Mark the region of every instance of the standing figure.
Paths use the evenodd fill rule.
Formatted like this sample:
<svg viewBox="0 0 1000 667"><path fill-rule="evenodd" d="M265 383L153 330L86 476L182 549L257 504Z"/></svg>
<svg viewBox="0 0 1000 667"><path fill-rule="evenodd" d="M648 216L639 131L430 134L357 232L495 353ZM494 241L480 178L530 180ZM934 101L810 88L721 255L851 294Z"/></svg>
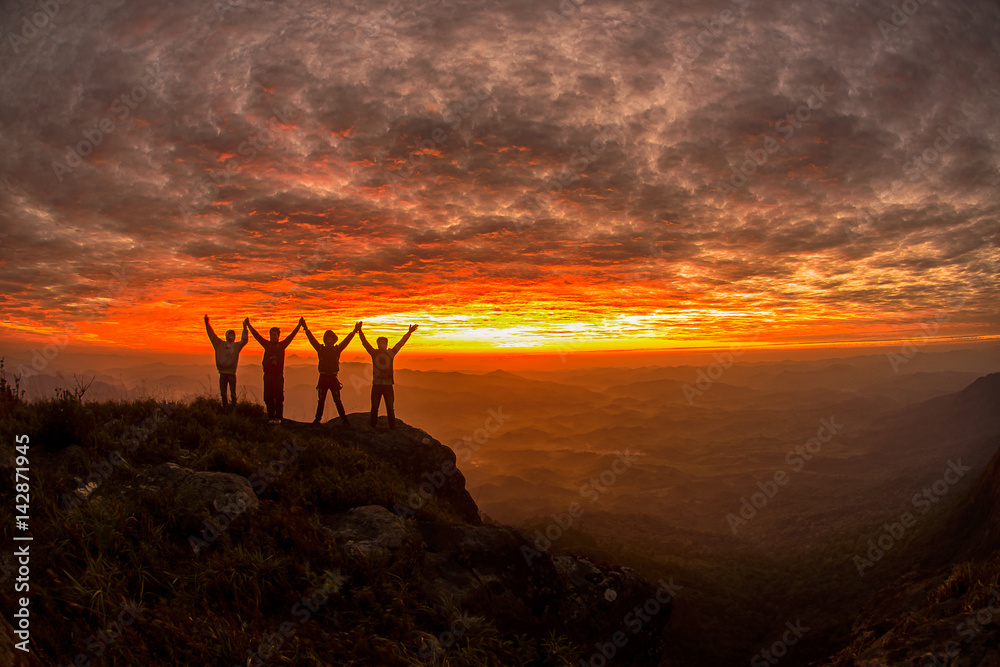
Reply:
<svg viewBox="0 0 1000 667"><path fill-rule="evenodd" d="M327 330L324 334L323 343L318 342L306 324L304 318L300 318L300 322L310 342L317 352L319 363L319 378L317 386L318 400L315 418L312 424L320 424L323 415L327 390L329 390L342 421L346 426L350 426L341 398L340 390L342 386L338 379L339 367L339 360L342 352L360 329L361 323L357 323L354 328L341 343L337 344L338 337L333 331Z"/></svg>
<svg viewBox="0 0 1000 667"><path fill-rule="evenodd" d="M405 335L389 350L388 345L388 339L384 337L377 337L377 349L373 348L366 339L362 329L362 323L358 322L357 330L362 343L366 350L371 355L373 368L373 381L371 393L371 402L370 423L373 428L377 425L378 412L382 398L385 399L389 429L393 429L395 425L394 407L393 372L393 361L395 356L407 341L412 333L417 329L417 325L411 325Z"/></svg>
<svg viewBox="0 0 1000 667"><path fill-rule="evenodd" d="M264 354L262 359L264 388L264 399L269 420L280 422L283 417L283 371L285 350L297 333L302 325L301 319L290 335L283 340L279 340L280 331L278 327L272 327L269 331L270 340L265 340L254 328L250 323L249 318L245 318L245 323L252 335L264 349Z"/></svg>
<svg viewBox="0 0 1000 667"><path fill-rule="evenodd" d="M235 408L236 400L236 375L240 352L248 341L246 320L244 324L241 340L236 342L235 331L230 329L225 332L225 340L221 340L214 332L209 322L209 318L206 313L204 320L208 336L215 351L215 359L219 376L219 385L223 407L228 410L230 406L227 396L227 386L231 396L232 408Z"/></svg>

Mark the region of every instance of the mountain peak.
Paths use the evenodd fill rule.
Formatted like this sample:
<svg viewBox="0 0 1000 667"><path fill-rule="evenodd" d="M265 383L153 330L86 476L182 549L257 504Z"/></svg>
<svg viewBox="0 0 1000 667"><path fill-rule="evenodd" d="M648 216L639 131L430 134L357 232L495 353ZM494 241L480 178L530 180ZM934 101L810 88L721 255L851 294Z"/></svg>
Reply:
<svg viewBox="0 0 1000 667"><path fill-rule="evenodd" d="M395 429L368 427L366 413L351 414L352 428L335 419L325 424L269 423L260 406L240 402L232 413L204 398L188 404L125 403L81 404L61 413L44 404L18 406L18 429L28 422L54 434L47 420L59 420L68 445L57 450L33 449L32 472L53 486L52 500L40 503L33 536L40 542L55 543L63 535L86 531L72 549L44 550L31 559L40 572L62 573L47 580L32 627L32 643L41 664L65 664L77 658L82 648L67 639L66 627L88 627L93 614L87 605L64 606L63 600L76 599L80 579L108 593L108 619L136 609L138 631L110 650L127 653L130 664L157 664L183 645L185 663L248 664L266 640L281 639L266 650L285 661L305 650L326 664L436 664L461 658L447 655L453 644L491 664L562 664L593 653L595 639L627 664L657 664L663 649L662 635L672 609L674 582L650 583L630 569L558 552L551 541L499 524L483 525L452 450L422 430L397 420ZM623 619L640 607L649 619L624 633ZM0 473L13 477L14 457L0 456ZM240 604L213 605L221 590ZM145 631L139 624L156 619L156 632ZM138 562L149 576L130 577ZM0 635L10 636L12 628L0 621ZM123 440L122 425L139 435ZM87 563L99 561L106 566L95 572Z"/></svg>
<svg viewBox="0 0 1000 667"><path fill-rule="evenodd" d="M993 373L978 378L960 392L964 395L984 395L1000 399L1000 373Z"/></svg>

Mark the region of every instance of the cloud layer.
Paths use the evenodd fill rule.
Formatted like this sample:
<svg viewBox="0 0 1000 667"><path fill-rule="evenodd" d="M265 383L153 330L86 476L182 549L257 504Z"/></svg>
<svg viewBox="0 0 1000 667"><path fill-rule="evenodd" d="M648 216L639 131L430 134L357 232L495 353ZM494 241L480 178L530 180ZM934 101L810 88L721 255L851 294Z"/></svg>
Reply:
<svg viewBox="0 0 1000 667"><path fill-rule="evenodd" d="M573 337L618 347L733 338L764 327L774 341L864 340L897 337L936 317L950 334L1000 335L995 274L1000 256L1000 9L995 2L914 0L899 3L810 0L776 5L758 0L652 3L586 1L328 3L316 1L194 0L166 3L64 1L6 3L2 18L0 126L0 275L5 328L11 336L48 334L76 321L84 340L129 344L154 325L163 347L188 345L204 311L235 322L247 315L287 326L301 313L338 328L363 317L390 328L421 320L439 345L525 346Z"/></svg>

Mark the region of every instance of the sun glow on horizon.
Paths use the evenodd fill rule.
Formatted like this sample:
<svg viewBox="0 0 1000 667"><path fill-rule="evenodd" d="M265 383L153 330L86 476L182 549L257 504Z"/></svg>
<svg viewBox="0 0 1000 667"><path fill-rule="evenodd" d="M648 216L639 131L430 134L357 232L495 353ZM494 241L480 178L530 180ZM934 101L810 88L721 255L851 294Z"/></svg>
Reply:
<svg viewBox="0 0 1000 667"><path fill-rule="evenodd" d="M411 347L445 355L706 349L737 344L778 347L988 337L999 334L996 112L1000 99L1000 64L982 57L996 50L998 32L991 13L970 25L968 8L948 3L928 7L889 43L877 31L876 9L821 2L781 18L787 48L771 49L775 25L761 7L689 63L680 62L690 27L713 19L707 3L615 4L580 8L579 19L554 27L541 6L474 3L457 15L447 3L402 11L359 51L330 48L329 26L360 25L360 8L333 3L270 3L231 13L218 25L195 18L205 7L183 1L116 8L100 0L86 9L108 19L65 23L28 66L0 71L10 102L0 111L6 168L0 176L0 264L4 338L45 346L62 337L82 346L197 351L206 345L201 316L208 313L216 330L239 329L242 318L287 332L304 315L313 329L345 332L361 319L373 334L398 339L410 324L421 325ZM99 141L89 143L115 92L133 90L149 67L166 75ZM427 20L453 24L449 39L428 39ZM807 111L808 118L784 133L781 119ZM309 353L307 341L297 338L291 349Z"/></svg>

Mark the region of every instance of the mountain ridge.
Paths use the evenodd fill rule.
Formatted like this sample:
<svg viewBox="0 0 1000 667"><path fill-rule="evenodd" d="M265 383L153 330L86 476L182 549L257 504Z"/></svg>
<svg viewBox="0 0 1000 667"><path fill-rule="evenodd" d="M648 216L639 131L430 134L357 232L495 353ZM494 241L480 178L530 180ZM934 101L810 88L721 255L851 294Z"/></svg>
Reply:
<svg viewBox="0 0 1000 667"><path fill-rule="evenodd" d="M596 655L613 655L626 664L657 664L677 585L670 581L650 582L628 568L559 552L557 530L566 517L555 516L544 540L482 518L465 485L457 454L424 431L398 420L395 430L368 428L362 413L351 414L353 429L338 422L269 424L260 407L240 402L232 414L205 398L187 404L83 403L68 396L45 403L4 406L2 433L32 432L32 473L38 484L53 491L34 502L32 524L37 542L64 545L35 555L32 566L45 583L32 593L32 653L14 658L33 665L110 660L112 664L243 664L266 651L301 665L347 664L420 665L536 664L569 665ZM97 655L89 638L133 605L150 612L126 632L129 642L103 642ZM289 613L303 598L315 601L309 623L289 622ZM12 474L15 453L6 443L0 451L0 470ZM0 605L6 619L16 606L8 587L0 591ZM14 500L3 491L4 513ZM14 636L5 621L0 634ZM648 610L640 622L634 610Z"/></svg>

